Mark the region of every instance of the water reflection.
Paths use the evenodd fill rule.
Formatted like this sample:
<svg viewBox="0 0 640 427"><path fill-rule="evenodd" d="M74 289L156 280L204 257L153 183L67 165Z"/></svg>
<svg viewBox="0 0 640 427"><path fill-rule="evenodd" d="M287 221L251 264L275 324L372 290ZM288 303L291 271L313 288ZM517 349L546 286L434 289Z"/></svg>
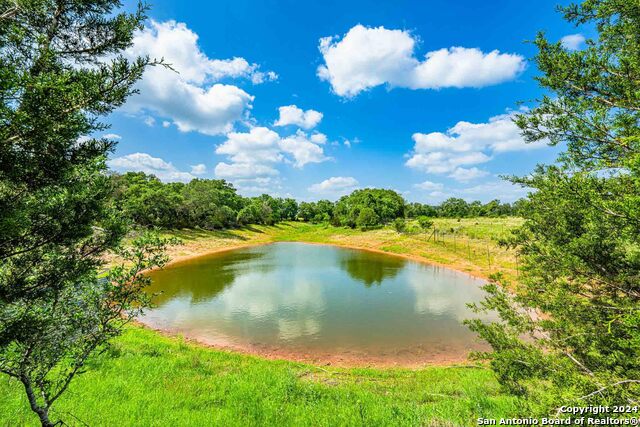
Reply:
<svg viewBox="0 0 640 427"><path fill-rule="evenodd" d="M195 304L213 298L228 286L232 284L238 275L243 274L249 263L265 256L265 252L253 251L231 251L229 252L185 261L166 269L151 272L152 284L149 288L149 292L155 294L153 301L158 307L174 299L188 296L191 303ZM269 271L269 265L251 265L249 269L259 269L265 273Z"/></svg>
<svg viewBox="0 0 640 427"><path fill-rule="evenodd" d="M237 343L289 348L293 351L338 353L349 352L383 355L401 351L458 352L463 355L474 346L474 336L460 321L473 315L465 305L482 299L480 281L456 272L380 254L326 246L291 243L279 243L229 252L190 261L151 273L154 281L151 292L164 292L153 299L157 307L149 311L142 320L149 324L202 338L223 339Z"/></svg>
<svg viewBox="0 0 640 427"><path fill-rule="evenodd" d="M407 261L403 258L378 254L369 252L352 250L344 250L339 252L340 266L353 278L364 284L367 288L374 284L379 285L386 279L394 278L403 268Z"/></svg>

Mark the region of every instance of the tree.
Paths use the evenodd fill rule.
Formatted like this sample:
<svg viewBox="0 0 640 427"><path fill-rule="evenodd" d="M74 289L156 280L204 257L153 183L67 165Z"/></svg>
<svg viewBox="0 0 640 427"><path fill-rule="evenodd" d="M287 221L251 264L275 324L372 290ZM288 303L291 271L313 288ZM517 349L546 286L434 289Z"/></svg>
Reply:
<svg viewBox="0 0 640 427"><path fill-rule="evenodd" d="M416 218L420 216L425 216L432 217L437 216L437 211L435 207L428 205L415 202L406 205L405 212L407 218Z"/></svg>
<svg viewBox="0 0 640 427"><path fill-rule="evenodd" d="M417 218L420 228L421 228L425 231L426 231L432 228L434 224L432 220L429 218L425 216L421 216Z"/></svg>
<svg viewBox="0 0 640 427"><path fill-rule="evenodd" d="M392 190L380 189L369 189L356 190L349 195L341 198L336 204L333 213L336 220L335 222L340 225L354 227L358 225L357 220L362 210L366 208L373 210L379 222L375 225L385 224L397 218L403 218L405 210L405 201L399 194Z"/></svg>
<svg viewBox="0 0 640 427"><path fill-rule="evenodd" d="M298 204L295 199L287 198L282 201L282 220L294 221L297 219L298 213Z"/></svg>
<svg viewBox="0 0 640 427"><path fill-rule="evenodd" d="M236 222L237 213L243 205L242 197L237 194L235 188L230 184L223 180L194 179L184 186L181 192L183 199L183 210L185 214L189 219L188 226L193 227L201 227L207 229L220 229L234 226Z"/></svg>
<svg viewBox="0 0 640 427"><path fill-rule="evenodd" d="M470 209L469 205L465 200L458 198L449 198L440 205L438 214L443 217L456 218L461 218L469 216Z"/></svg>
<svg viewBox="0 0 640 427"><path fill-rule="evenodd" d="M404 219L402 218L396 218L393 222L394 229L399 233L401 233L405 231L406 227L406 223Z"/></svg>
<svg viewBox="0 0 640 427"><path fill-rule="evenodd" d="M512 288L516 295L503 291L499 275L486 288L490 295L481 307L496 310L503 321L494 323L470 322L471 327L492 345L493 352L481 355L488 358L501 383L514 392L528 396L531 405L537 412L554 414L560 405L638 405L640 395L640 209L640 2L624 0L591 0L561 8L567 20L578 25L585 24L598 30L598 39L588 40L583 50L571 51L539 34L535 42L539 51L536 62L543 75L537 80L549 95L542 98L534 109L520 114L516 122L528 142L547 140L552 144L567 144L556 165L538 167L530 177L512 179L517 183L533 188L529 201L519 205L526 222L511 242L518 247L523 266L520 283Z"/></svg>
<svg viewBox="0 0 640 427"><path fill-rule="evenodd" d="M356 220L356 225L363 230L369 228L374 227L380 223L380 219L376 213L373 209L368 207L363 207L365 208L360 209L358 216Z"/></svg>
<svg viewBox="0 0 640 427"><path fill-rule="evenodd" d="M0 0L0 157L0 371L18 379L23 385L31 406L44 426L50 426L49 409L82 366L87 356L120 330L120 320L115 314L126 313L139 296L140 277L135 270L115 270L105 279L98 280L98 271L103 267L105 251L117 247L127 228L118 213L107 201L112 192L111 181L106 173L105 157L115 146L115 141L85 137L108 127L98 120L124 103L147 66L157 64L145 57L130 62L119 54L131 44L134 30L140 28L145 18L143 5L134 14L116 13L117 0L17 1ZM155 256L158 245L142 244L138 266L149 266L162 260ZM133 288L117 286L125 282Z"/></svg>

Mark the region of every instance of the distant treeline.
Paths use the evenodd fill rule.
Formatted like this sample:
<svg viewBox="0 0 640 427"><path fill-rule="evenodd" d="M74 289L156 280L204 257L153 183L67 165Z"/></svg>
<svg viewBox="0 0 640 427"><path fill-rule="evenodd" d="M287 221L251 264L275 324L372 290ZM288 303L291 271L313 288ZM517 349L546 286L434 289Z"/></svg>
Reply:
<svg viewBox="0 0 640 427"><path fill-rule="evenodd" d="M402 196L393 190L379 189L366 189L356 190L334 202L327 200L299 203L291 198L275 198L266 194L256 197L242 197L231 184L223 180L195 179L187 183L164 183L154 176L138 172L130 172L122 175L113 174L114 193L113 202L115 207L122 212L135 224L145 227L222 229L254 224L272 225L281 221L294 220L316 223L328 223L338 226L369 228L389 223L397 218L440 217L458 218L469 217L493 217L518 215L524 200L509 204L494 200L485 204L478 201L469 203L459 198L450 198L435 206L418 203L407 203Z"/></svg>

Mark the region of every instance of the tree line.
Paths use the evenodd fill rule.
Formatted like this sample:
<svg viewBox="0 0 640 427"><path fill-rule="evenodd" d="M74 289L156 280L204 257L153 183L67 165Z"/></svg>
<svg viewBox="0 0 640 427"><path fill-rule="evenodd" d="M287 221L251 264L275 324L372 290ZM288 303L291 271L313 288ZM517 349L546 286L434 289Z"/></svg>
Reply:
<svg viewBox="0 0 640 427"><path fill-rule="evenodd" d="M164 65L145 57L129 60L119 55L132 44L133 33L144 26L147 17L144 5L132 13L121 13L118 0L0 1L0 316L0 373L22 384L28 404L44 427L62 424L49 413L75 377L90 367L86 363L90 356L103 349L149 304L144 289L150 281L142 272L165 263L166 241L146 234L129 244L124 240L131 222L149 227L196 226L214 228L253 223L271 223L290 218L355 227L370 227L404 217L498 215L509 210L500 203L479 204L450 199L438 206L408 204L392 190L363 189L333 202L298 203L266 196L243 198L225 181L195 180L187 184L163 184L155 178L142 175L108 176L106 160L117 141L82 137L104 131L108 126L99 120L124 104L147 67ZM640 3L636 0L591 0L558 8L570 24L585 25L597 36L574 51L539 34L535 41L539 84L546 93L531 110L523 110L516 120L526 141L546 141L564 148L556 164L539 166L529 175L512 181L534 189L528 200L510 205L511 213L522 213L525 223L509 244L517 249L523 267L517 284L506 284L498 274L485 288L490 296L476 309L493 309L501 318L491 323L470 320L469 326L491 345L492 350L475 355L488 361L502 387L523 398L527 415L558 416L561 406L636 407L640 402L640 114ZM125 262L105 270L105 255L116 252ZM587 417L633 416L605 412Z"/></svg>
<svg viewBox="0 0 640 427"><path fill-rule="evenodd" d="M140 172L130 172L123 174L114 174L110 176L113 187L112 205L132 223L138 226L150 228L188 228L221 229L239 227L251 224L272 225L282 221L300 221L366 229L387 224L399 218L440 217L454 218L475 217L496 217L518 215L524 206L524 199L511 204L493 200L484 204L479 201L469 202L459 198L450 198L438 205L407 203L401 195L392 190L371 188L356 190L334 202L327 200L298 203L295 199L274 197L266 194L256 197L242 197L230 183L224 180L206 179L195 179L187 183L164 183L154 176Z"/></svg>

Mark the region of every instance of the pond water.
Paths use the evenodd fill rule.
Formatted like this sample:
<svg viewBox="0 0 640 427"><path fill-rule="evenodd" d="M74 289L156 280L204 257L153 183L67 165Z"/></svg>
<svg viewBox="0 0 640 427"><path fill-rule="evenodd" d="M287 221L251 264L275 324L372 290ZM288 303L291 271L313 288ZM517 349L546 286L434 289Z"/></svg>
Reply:
<svg viewBox="0 0 640 427"><path fill-rule="evenodd" d="M230 251L191 259L151 273L153 283L149 292L158 293L153 300L156 306L142 317L141 321L155 328L171 331L207 343L245 350L256 353L302 360L372 364L412 365L433 362L464 361L469 351L485 348L461 321L475 316L465 304L483 299L482 281L458 272L389 255L330 246L299 243L276 243Z"/></svg>

